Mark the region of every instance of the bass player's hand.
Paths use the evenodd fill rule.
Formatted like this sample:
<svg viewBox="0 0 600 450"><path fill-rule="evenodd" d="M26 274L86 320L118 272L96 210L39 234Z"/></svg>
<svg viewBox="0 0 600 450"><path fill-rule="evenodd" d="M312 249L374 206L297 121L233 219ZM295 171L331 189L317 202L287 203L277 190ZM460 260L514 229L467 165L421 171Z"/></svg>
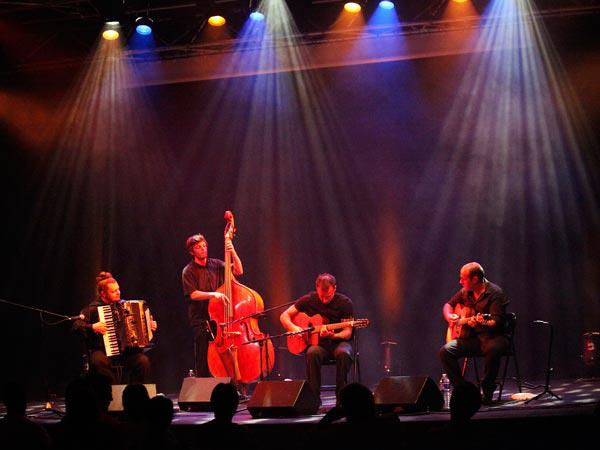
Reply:
<svg viewBox="0 0 600 450"><path fill-rule="evenodd" d="M220 292L211 292L211 295L213 299L220 300L224 302L228 302L228 297L224 294Z"/></svg>

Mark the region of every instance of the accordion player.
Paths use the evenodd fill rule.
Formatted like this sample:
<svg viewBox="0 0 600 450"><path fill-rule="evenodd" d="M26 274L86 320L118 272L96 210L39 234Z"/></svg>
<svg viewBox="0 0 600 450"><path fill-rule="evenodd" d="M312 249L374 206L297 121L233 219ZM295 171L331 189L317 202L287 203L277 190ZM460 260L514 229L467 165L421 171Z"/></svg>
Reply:
<svg viewBox="0 0 600 450"><path fill-rule="evenodd" d="M157 325L153 319L146 302L141 300L135 300L125 301L121 299L120 286L114 277L108 272L101 272L96 278L98 282L97 288L98 298L81 311L82 318L75 321L74 328L84 339L87 351L84 357L89 363L89 371L99 373L111 378L113 382L120 381L121 369L116 370L117 377L115 377L115 368L123 367L129 374L129 383L142 383L147 380L150 368L150 359L145 352L152 344Z"/></svg>

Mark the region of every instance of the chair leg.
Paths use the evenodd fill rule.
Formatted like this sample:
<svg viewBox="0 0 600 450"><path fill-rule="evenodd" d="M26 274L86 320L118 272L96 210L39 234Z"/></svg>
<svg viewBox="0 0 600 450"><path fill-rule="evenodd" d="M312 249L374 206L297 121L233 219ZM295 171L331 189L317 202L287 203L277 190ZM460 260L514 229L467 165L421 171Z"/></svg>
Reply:
<svg viewBox="0 0 600 450"><path fill-rule="evenodd" d="M516 379L519 393L523 392L522 391L522 380L519 368L517 356L516 354L514 341L515 340L511 341L512 353L515 367L516 375Z"/></svg>
<svg viewBox="0 0 600 450"><path fill-rule="evenodd" d="M358 351L355 355L354 365L353 370L353 381L359 383L361 383L360 361L359 355Z"/></svg>
<svg viewBox="0 0 600 450"><path fill-rule="evenodd" d="M505 383L508 365L509 363L510 355L506 355L505 357L505 361L502 378L500 383L499 392L498 396L497 401L501 401L502 394L504 385Z"/></svg>

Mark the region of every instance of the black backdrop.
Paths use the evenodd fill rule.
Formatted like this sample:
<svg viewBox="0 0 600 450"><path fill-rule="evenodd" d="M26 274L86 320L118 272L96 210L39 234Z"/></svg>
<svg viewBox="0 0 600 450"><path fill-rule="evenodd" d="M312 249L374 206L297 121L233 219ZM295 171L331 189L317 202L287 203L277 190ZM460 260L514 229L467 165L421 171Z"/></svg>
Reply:
<svg viewBox="0 0 600 450"><path fill-rule="evenodd" d="M283 74L152 87L142 92L150 110L139 110L131 118L146 136L138 146L127 145L128 133L116 137L124 144L100 165L93 157L74 166L64 162L69 147L26 139L6 123L2 125L3 231L0 297L73 315L93 298L95 273L110 269L120 282L124 298L148 299L159 323L158 345L152 352L155 379L162 391L175 391L192 362L192 346L180 284L180 271L189 259L183 246L187 236L200 231L208 237L210 255L222 258L223 211L233 209L240 229L235 244L247 270L241 281L261 293L267 307L281 305L310 290L317 273L327 271L338 276L339 290L353 298L357 316L371 318L372 326L361 333L363 381L373 384L382 373L380 341L390 339L399 342L393 353L397 373L439 375L438 349L446 329L440 313L442 305L458 287L458 271L463 262L481 261L490 279L504 287L519 318L517 347L525 376L541 378L545 366L546 330L530 324L535 319L549 320L555 325L558 342L553 353L557 378L582 375L582 332L600 329L598 294L600 275L598 259L598 148L585 139L580 148L586 171L567 165L554 182L573 191L573 198L553 198L554 192L531 188L520 190L518 180L533 178L528 159L515 158L509 167L486 167L486 204L474 202L466 172L449 168L455 148L440 145L440 137L457 91L456 81L467 69L468 55L327 69L301 74ZM34 395L43 396L46 381L52 391L61 393L65 383L78 373L80 352L68 326L42 327L37 315L0 304L0 340L2 348L2 379L25 379ZM584 26L579 33L557 27L552 35L596 139L599 127L598 46ZM19 95L36 95L56 111L75 81L62 73L44 84L36 77L18 79L8 86ZM303 377L302 361L282 351L277 354L281 376ZM319 97L306 102L289 100L294 82L314 86L319 79ZM501 180L510 184L508 200L498 221L496 197ZM272 335L280 331L276 312L261 320L261 326ZM546 203L558 202L566 205L560 218L550 207L545 219L539 213ZM465 166L475 155L466 151L459 159ZM518 140L511 151L526 152L526 145ZM462 182L457 185L447 183L448 173ZM25 135L37 132L25 126Z"/></svg>

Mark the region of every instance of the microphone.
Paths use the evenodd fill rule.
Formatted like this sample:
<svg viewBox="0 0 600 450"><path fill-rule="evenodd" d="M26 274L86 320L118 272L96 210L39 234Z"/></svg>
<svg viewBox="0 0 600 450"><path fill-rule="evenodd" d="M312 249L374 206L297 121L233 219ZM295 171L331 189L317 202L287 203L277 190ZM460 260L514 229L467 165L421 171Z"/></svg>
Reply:
<svg viewBox="0 0 600 450"><path fill-rule="evenodd" d="M68 317L68 320L73 321L78 320L82 319L81 320L85 319L85 316L82 314L80 314L76 316L72 316Z"/></svg>
<svg viewBox="0 0 600 450"><path fill-rule="evenodd" d="M550 325L549 324L549 322L541 320L534 320L533 323L540 324Z"/></svg>

